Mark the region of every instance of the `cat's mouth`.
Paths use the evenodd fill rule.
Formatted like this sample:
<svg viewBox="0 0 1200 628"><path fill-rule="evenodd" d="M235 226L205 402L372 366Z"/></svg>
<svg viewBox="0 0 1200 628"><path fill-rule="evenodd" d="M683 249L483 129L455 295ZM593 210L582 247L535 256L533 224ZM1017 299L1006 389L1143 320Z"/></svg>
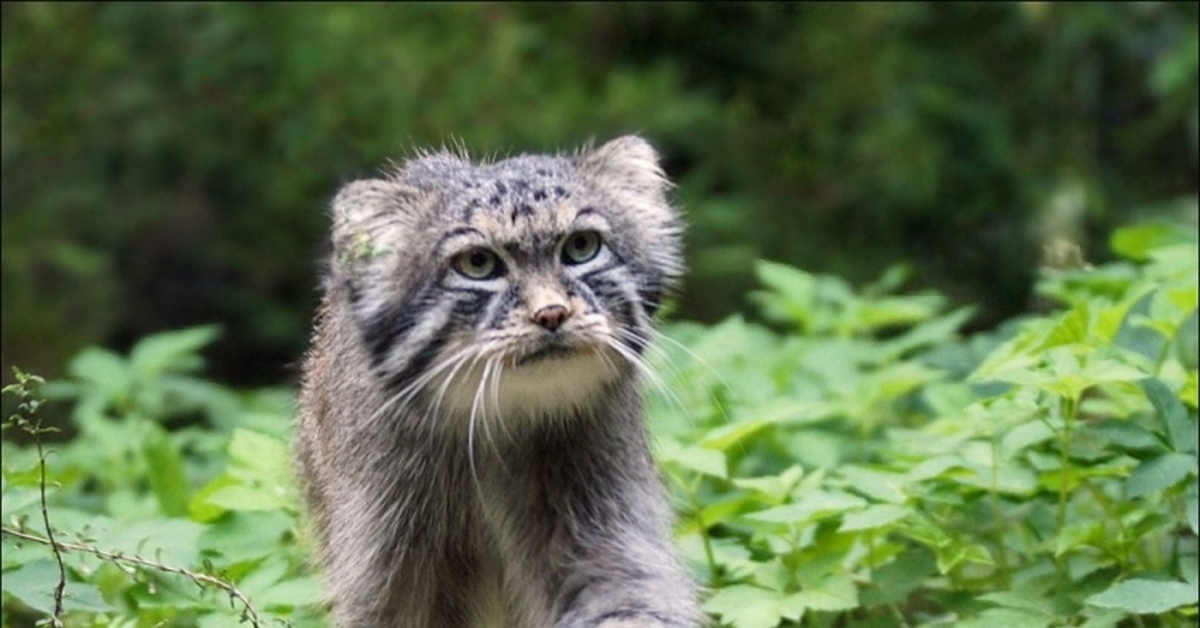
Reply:
<svg viewBox="0 0 1200 628"><path fill-rule="evenodd" d="M541 361L559 359L564 359L579 354L583 348L578 346L571 346L560 343L555 343L542 346L528 353L521 355L516 362L516 366L522 366Z"/></svg>

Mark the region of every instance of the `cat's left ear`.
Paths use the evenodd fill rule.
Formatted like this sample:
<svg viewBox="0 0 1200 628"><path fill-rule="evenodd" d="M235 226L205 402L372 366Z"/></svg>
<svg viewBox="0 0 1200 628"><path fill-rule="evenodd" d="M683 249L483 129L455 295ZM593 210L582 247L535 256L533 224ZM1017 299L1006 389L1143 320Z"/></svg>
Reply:
<svg viewBox="0 0 1200 628"><path fill-rule="evenodd" d="M628 192L658 194L664 193L671 185L661 167L658 153L647 141L637 135L627 135L608 142L597 148L583 151L576 158L577 167L587 177L605 186L610 186Z"/></svg>

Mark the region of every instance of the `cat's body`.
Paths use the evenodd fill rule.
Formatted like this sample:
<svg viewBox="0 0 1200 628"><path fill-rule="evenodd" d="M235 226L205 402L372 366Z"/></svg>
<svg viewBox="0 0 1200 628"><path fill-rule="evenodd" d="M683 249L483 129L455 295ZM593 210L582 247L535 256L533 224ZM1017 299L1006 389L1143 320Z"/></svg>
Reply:
<svg viewBox="0 0 1200 628"><path fill-rule="evenodd" d="M646 442L637 377L659 299L681 274L679 219L664 197L667 186L653 150L638 137L626 137L574 156L525 156L481 166L444 152L409 161L387 179L350 183L334 199L333 257L312 348L306 360L297 443L299 467L314 520L337 625L342 628L503 626L516 628L567 627L697 626L700 620L695 591L672 552L669 509Z"/></svg>

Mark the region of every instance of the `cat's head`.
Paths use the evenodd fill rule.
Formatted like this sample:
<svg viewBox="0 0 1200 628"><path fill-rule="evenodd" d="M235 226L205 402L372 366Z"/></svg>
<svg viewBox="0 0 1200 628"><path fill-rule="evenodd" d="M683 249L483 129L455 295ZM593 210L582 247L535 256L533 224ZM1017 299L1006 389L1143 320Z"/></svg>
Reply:
<svg viewBox="0 0 1200 628"><path fill-rule="evenodd" d="M629 136L567 156L526 155L491 163L477 163L447 152L424 155L404 163L388 178L353 182L340 191L333 203L332 289L344 295L375 373L396 405L418 403L486 420L492 414L555 412L590 405L610 382L635 372L651 333L651 320L663 297L682 274L681 221L665 196L669 186L652 147L639 137Z"/></svg>

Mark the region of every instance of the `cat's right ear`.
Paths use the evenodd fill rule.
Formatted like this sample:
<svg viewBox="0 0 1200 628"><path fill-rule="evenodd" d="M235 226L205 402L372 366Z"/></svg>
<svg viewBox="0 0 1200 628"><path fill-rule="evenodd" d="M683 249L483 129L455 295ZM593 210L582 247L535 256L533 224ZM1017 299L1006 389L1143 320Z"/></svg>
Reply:
<svg viewBox="0 0 1200 628"><path fill-rule="evenodd" d="M332 202L332 242L337 260L344 264L368 260L386 251L384 242L395 242L394 235L389 237L388 231L406 228L410 220L413 206L419 202L419 190L384 178L354 181L342 187Z"/></svg>

